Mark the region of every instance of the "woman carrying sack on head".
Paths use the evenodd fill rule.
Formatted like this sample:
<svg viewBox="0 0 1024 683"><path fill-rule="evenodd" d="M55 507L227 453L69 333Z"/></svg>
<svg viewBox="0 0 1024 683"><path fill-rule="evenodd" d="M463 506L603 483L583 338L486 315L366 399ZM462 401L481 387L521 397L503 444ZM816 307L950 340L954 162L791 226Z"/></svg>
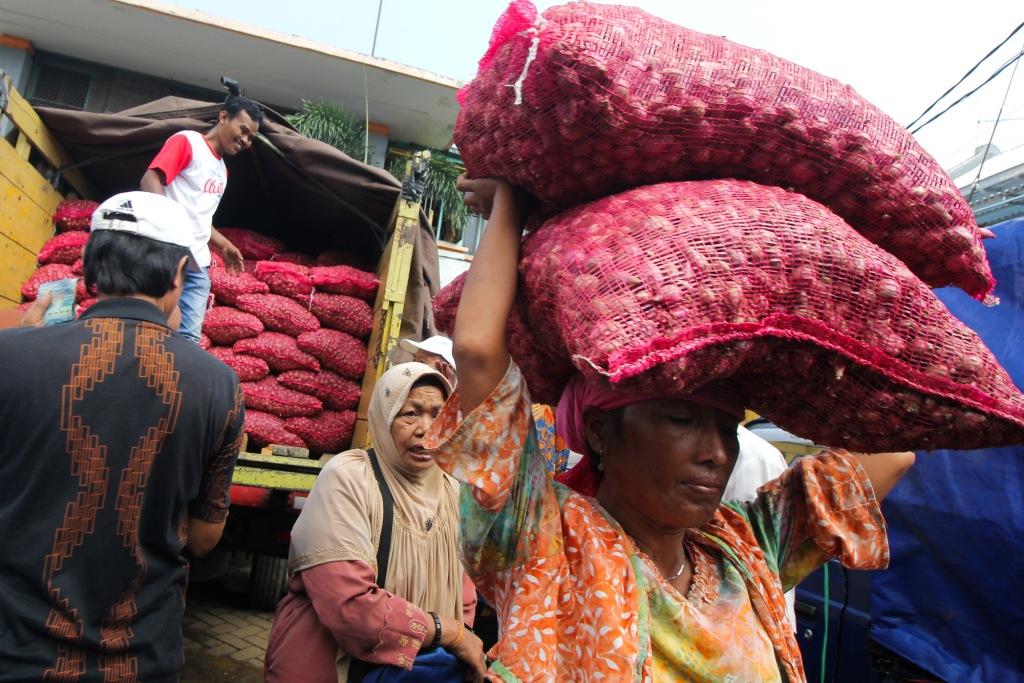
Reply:
<svg viewBox="0 0 1024 683"><path fill-rule="evenodd" d="M422 445L422 439L451 390L446 378L420 362L394 366L377 381L369 408L369 427L375 448L368 452L356 449L337 454L325 465L293 529L289 557L290 580L287 594L278 607L264 664L267 683L331 683L349 681L481 681L485 666L481 642L469 629L476 602L475 591L459 561L458 483L439 469Z"/></svg>
<svg viewBox="0 0 1024 683"><path fill-rule="evenodd" d="M505 681L574 680L641 681L804 681L800 651L787 618L783 592L833 556L858 569L885 567L889 549L879 503L914 461L913 453L858 455L832 449L797 462L778 479L764 486L754 502L720 504L738 453L737 427L743 411L742 399L725 385L686 395L631 395L588 383L579 375L568 383L558 409L557 426L570 448L585 455L565 485L553 482L539 454L529 392L505 345L506 322L516 294L518 253L525 215L514 189L502 181L460 180L468 205L490 219L462 292L453 334L459 384L424 441L443 469L464 482L461 525L467 568L484 597L496 605L503 620L487 678Z"/></svg>

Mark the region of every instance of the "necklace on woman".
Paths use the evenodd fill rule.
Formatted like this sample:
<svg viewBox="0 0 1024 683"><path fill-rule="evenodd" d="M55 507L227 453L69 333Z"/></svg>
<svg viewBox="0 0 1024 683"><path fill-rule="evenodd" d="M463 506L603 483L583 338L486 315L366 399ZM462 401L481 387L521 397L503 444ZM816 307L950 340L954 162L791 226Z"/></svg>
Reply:
<svg viewBox="0 0 1024 683"><path fill-rule="evenodd" d="M682 575L686 567L686 563L685 548L684 551L684 556L680 566L677 572L671 576L665 578L665 580L670 583L680 578Z"/></svg>
<svg viewBox="0 0 1024 683"><path fill-rule="evenodd" d="M680 578L686 569L687 563L686 544L684 539L682 548L683 550L683 557L678 570L672 575L665 578L666 582L670 583ZM647 553L651 559L653 564L653 555ZM641 548L640 548L643 552L647 552ZM639 549L639 544L637 544L637 545Z"/></svg>

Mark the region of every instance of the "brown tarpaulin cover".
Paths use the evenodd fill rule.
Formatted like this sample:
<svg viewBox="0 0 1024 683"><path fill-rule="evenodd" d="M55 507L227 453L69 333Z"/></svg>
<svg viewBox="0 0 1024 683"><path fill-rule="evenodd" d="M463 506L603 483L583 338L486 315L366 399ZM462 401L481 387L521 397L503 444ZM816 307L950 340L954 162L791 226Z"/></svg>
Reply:
<svg viewBox="0 0 1024 683"><path fill-rule="evenodd" d="M267 109L267 119L259 130L262 137L247 151L225 159L229 173L228 186L214 220L216 227L248 227L280 238L292 249L314 253L328 249L341 249L361 255L369 268L380 259L400 191L400 183L384 170L358 162L330 145L301 136L273 111ZM169 136L181 130L207 131L216 118L220 104L168 97L115 114L106 114L37 107L38 114L96 188L99 200L118 192L136 189L148 164ZM437 247L432 229L421 214L402 327L402 335L420 339L434 333L429 303L439 284Z"/></svg>

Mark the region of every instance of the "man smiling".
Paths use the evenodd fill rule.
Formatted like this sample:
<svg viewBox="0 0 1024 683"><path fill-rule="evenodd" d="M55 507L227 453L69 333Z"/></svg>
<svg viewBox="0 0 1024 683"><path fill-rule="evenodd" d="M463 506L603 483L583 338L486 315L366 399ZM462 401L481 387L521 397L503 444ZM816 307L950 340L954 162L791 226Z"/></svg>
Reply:
<svg viewBox="0 0 1024 683"><path fill-rule="evenodd" d="M254 140L264 116L259 104L234 93L228 97L218 115L217 124L204 135L194 131L181 131L171 136L149 166L140 183L141 190L167 196L182 205L192 218L192 244L199 268L188 272L180 303L182 318L180 334L198 344L210 289L208 270L211 260L209 245L220 248L229 271L241 271L243 259L239 249L213 227L212 220L226 188L228 175L223 156L232 156L248 149Z"/></svg>

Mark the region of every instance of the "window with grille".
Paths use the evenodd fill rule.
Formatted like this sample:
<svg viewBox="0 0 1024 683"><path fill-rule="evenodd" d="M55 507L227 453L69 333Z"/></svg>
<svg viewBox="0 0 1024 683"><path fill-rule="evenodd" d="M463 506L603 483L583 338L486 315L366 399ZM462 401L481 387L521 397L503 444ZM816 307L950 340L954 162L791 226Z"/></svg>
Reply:
<svg viewBox="0 0 1024 683"><path fill-rule="evenodd" d="M61 66L50 64L43 64L39 70L32 94L30 98L33 104L83 110L86 104L92 79L90 74Z"/></svg>

